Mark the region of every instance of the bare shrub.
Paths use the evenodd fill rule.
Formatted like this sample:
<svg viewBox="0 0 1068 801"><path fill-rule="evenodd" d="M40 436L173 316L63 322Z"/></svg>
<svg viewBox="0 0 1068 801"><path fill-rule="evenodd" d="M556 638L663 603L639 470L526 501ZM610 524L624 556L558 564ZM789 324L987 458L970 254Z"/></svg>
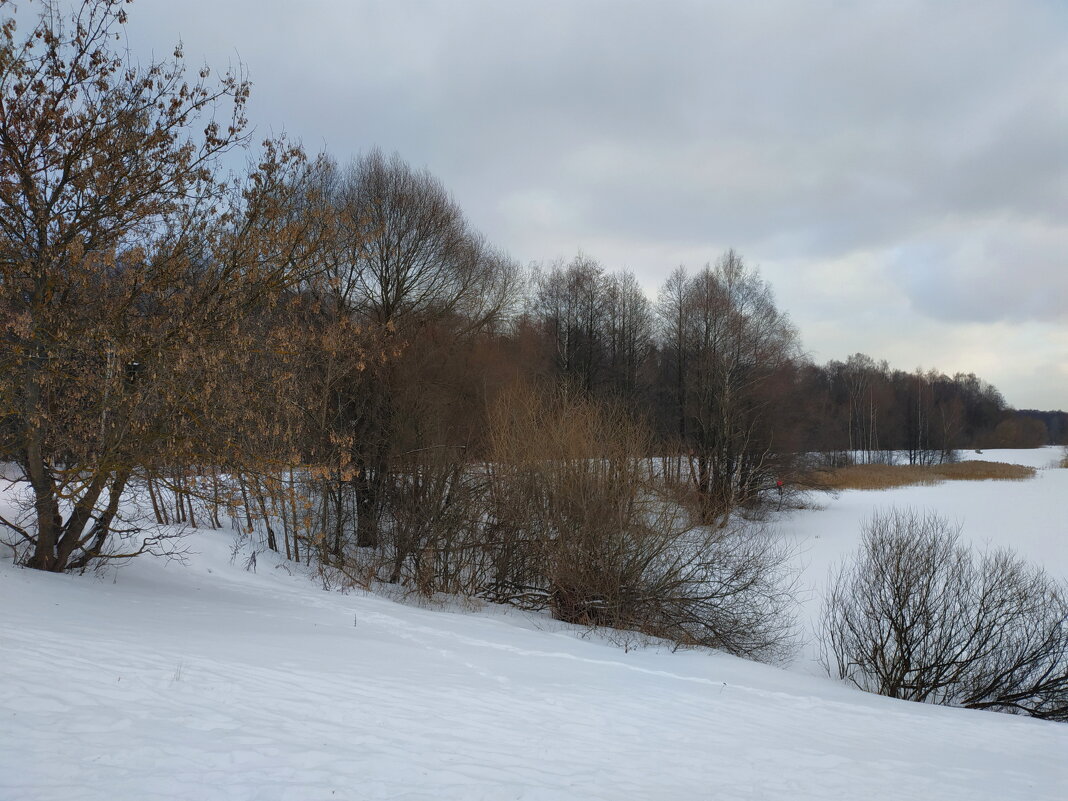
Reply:
<svg viewBox="0 0 1068 801"><path fill-rule="evenodd" d="M739 521L720 528L699 528L679 538L668 551L674 560L670 569L660 572L655 590L646 600L651 612L652 632L683 645L711 645L739 655L774 661L784 660L791 654L796 643L794 624L795 591L794 578L788 567L791 554L784 542L763 526Z"/></svg>
<svg viewBox="0 0 1068 801"><path fill-rule="evenodd" d="M388 536L382 549L388 560L388 581L412 587L425 596L440 592L455 594L470 594L472 576L477 572L479 513L482 478L467 460L464 448L424 448L395 460L387 490Z"/></svg>
<svg viewBox="0 0 1068 801"><path fill-rule="evenodd" d="M976 553L960 541L959 530L937 515L908 510L876 514L865 527L860 552L833 575L822 621L824 664L829 672L869 692L910 700L1019 713L1056 720L1068 720L1068 605L1064 585L1005 550Z"/></svg>
<svg viewBox="0 0 1068 801"><path fill-rule="evenodd" d="M772 660L785 656L792 644L792 586L785 573L789 555L780 541L755 526L732 525L713 528L696 525L699 509L682 507L664 482L656 462L643 456L652 450L647 433L622 413L591 401L588 397L565 392L549 396L520 391L505 397L493 416L493 447L487 533L495 558L485 593L494 600L550 609L555 617L568 622L635 630L682 644L722 648L736 654Z"/></svg>

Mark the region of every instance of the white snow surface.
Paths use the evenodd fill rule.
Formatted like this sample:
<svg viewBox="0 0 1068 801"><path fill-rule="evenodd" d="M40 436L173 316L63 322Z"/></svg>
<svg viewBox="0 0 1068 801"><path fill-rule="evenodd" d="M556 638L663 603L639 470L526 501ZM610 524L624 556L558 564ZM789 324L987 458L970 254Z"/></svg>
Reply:
<svg viewBox="0 0 1068 801"><path fill-rule="evenodd" d="M1058 467L1065 450L1059 446L1034 449L968 451L961 453L961 459L1000 462L1036 467L1036 478L1018 481L948 481L935 485L902 487L886 490L844 491L837 496L815 495L808 499L815 508L792 512L774 521L777 528L796 543L801 574L801 622L810 638L793 667L804 672L821 673L813 634L821 609L822 591L827 582L829 572L856 549L863 524L875 513L899 508L935 513L960 530L962 538L980 550L1007 547L1026 560L1040 565L1054 577L1068 578L1068 470ZM1068 799L1068 786L1064 787L1064 797Z"/></svg>
<svg viewBox="0 0 1068 801"><path fill-rule="evenodd" d="M0 793L2 801L321 799L985 799L1062 799L1068 796L1068 726L1009 715L915 704L866 694L817 674L810 644L787 670L707 651L676 652L653 646L625 650L592 633L527 614L489 607L474 611L420 608L366 593L331 593L262 553L256 574L230 563L231 533L201 531L188 540L195 554L186 565L143 557L101 577L49 575L0 564ZM820 501L826 508L781 515L775 525L799 544L806 594L802 619L813 620L827 567L855 547L861 523L875 508L928 507L961 524L965 536L980 544L1009 545L1061 576L1068 575L1067 469L1045 469L1028 482L958 482L877 492L849 492ZM1051 465L1057 450L986 453L981 458Z"/></svg>

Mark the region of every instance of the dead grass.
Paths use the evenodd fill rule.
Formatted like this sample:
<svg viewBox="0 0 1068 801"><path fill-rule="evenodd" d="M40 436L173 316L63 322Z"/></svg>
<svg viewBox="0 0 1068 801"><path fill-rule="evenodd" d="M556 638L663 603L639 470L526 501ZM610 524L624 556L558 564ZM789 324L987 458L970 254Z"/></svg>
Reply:
<svg viewBox="0 0 1068 801"><path fill-rule="evenodd" d="M858 489L875 490L914 485L933 485L949 480L977 481L982 480L1023 480L1031 478L1036 474L1035 468L1012 464L976 460L956 463L930 466L896 465L856 465L819 472L815 477L815 484L833 490Z"/></svg>

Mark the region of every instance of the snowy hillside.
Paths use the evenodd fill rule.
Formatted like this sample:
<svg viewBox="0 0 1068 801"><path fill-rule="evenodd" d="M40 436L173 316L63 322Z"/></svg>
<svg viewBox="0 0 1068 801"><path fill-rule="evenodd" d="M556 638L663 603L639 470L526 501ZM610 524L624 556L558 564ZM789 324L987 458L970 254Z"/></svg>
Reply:
<svg viewBox="0 0 1068 801"><path fill-rule="evenodd" d="M928 706L867 695L815 674L810 647L788 671L716 653L645 648L627 650L547 618L490 608L474 611L422 609L370 595L329 592L262 554L256 574L232 564L229 532L196 532L188 542L195 554L186 565L144 557L101 578L42 574L0 565L0 800L132 799L487 799L1061 799L1068 789L1068 726L1001 714ZM1058 575L1068 575L1067 470L1043 470L1032 482L960 483L821 498L827 508L781 517L776 525L801 545L810 618L827 566L856 544L858 524L877 506L908 505L932 508L961 523L970 540L1011 544Z"/></svg>

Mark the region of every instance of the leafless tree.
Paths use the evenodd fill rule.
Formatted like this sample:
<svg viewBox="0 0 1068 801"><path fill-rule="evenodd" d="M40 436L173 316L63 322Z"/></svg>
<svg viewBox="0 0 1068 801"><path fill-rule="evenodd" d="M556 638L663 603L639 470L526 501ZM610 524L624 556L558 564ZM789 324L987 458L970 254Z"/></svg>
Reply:
<svg viewBox="0 0 1068 801"><path fill-rule="evenodd" d="M632 408L636 407L643 378L642 372L649 360L653 346L653 319L652 306L633 273L625 271L608 275L605 284L605 298L604 307L607 368L611 394L617 399Z"/></svg>
<svg viewBox="0 0 1068 801"><path fill-rule="evenodd" d="M674 395L673 405L676 415L678 442L680 446L687 441L687 422L686 405L689 364L689 352L687 331L689 315L688 278L685 268L680 265L671 275L660 290L657 301L657 315L659 336L663 353L671 361L672 387Z"/></svg>
<svg viewBox="0 0 1068 801"><path fill-rule="evenodd" d="M350 467L348 485L355 504L356 544L365 547L378 546L393 464L401 454L428 445L460 445L465 443L427 441L428 431L440 429L438 418L427 419L428 402L437 396L430 376L437 366L450 362L452 351L496 325L508 309L518 284L515 266L473 229L440 181L426 171L413 169L398 156L387 157L374 149L345 168L333 166L322 175L323 194L329 198L332 238L324 258L326 305L337 320L374 330L383 359L359 361L359 370L349 370L333 385L331 413L325 422L333 443L348 450L342 461ZM333 491L342 492L342 484L334 482Z"/></svg>
<svg viewBox="0 0 1068 801"><path fill-rule="evenodd" d="M1056 720L1068 720L1068 601L1063 587L1037 567L1029 566L1007 550L977 554L960 542L959 531L942 518L909 510L877 514L865 527L860 552L833 575L822 621L824 661L829 672L871 692L910 700L1019 713Z"/></svg>
<svg viewBox="0 0 1068 801"><path fill-rule="evenodd" d="M336 195L341 231L334 263L345 305L381 324L402 328L417 319L449 317L459 321L462 329L478 330L493 322L510 301L515 279L513 265L469 225L461 209L439 180L425 170L415 170L396 154L388 158L378 150L371 150L339 175Z"/></svg>
<svg viewBox="0 0 1068 801"><path fill-rule="evenodd" d="M557 264L535 276L534 314L541 321L553 343L558 373L566 380L590 393L600 386L606 366L605 347L606 281L603 267L593 259L581 253L568 264Z"/></svg>
<svg viewBox="0 0 1068 801"><path fill-rule="evenodd" d="M771 461L775 453L775 392L769 392L774 376L786 369L799 353L797 335L787 316L777 309L769 286L732 249L713 265L689 277L678 270L661 292L661 329L670 335L669 349L677 362L679 404L684 413L679 425L687 435L683 444L691 463L692 480L705 503L706 522L724 521L736 506L753 502L762 491L776 485Z"/></svg>

